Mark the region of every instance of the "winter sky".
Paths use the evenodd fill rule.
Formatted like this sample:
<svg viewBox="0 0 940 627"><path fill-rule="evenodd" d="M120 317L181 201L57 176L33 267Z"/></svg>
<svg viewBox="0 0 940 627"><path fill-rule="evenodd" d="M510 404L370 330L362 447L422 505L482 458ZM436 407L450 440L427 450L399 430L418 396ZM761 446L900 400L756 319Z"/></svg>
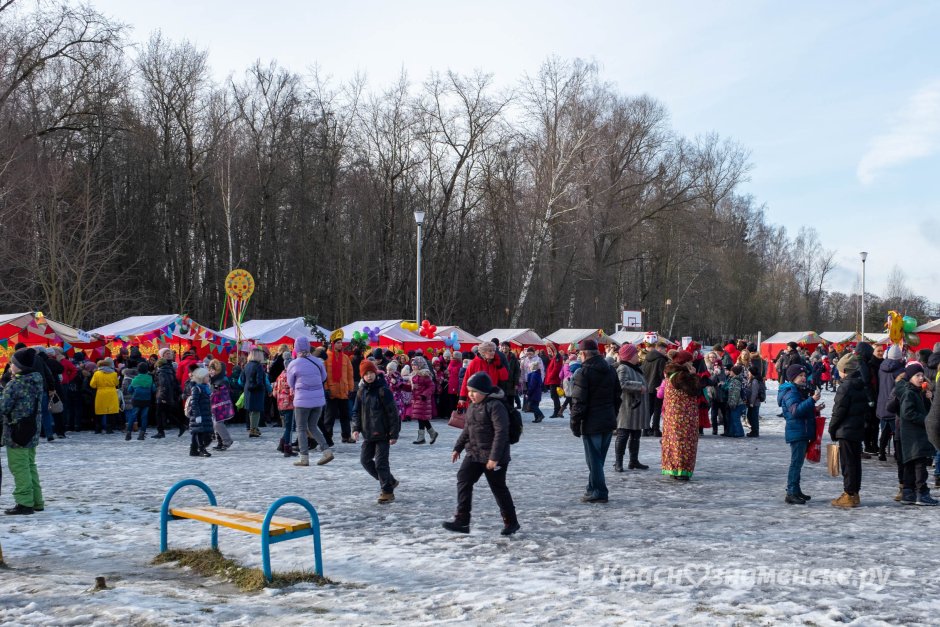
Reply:
<svg viewBox="0 0 940 627"><path fill-rule="evenodd" d="M769 218L794 233L804 224L816 227L826 249L836 250L837 267L828 288L853 291L860 272L859 251L868 251L867 291L883 294L887 274L898 263L913 291L940 303L940 78L939 3L872 1L795 2L717 1L601 1L586 3L552 1L407 1L305 2L298 0L246 2L242 0L154 1L91 0L98 9L134 27L133 40L144 41L155 28L171 39L187 39L210 51L210 62L219 81L234 73L238 78L255 59L274 60L301 74L314 64L340 81L364 71L373 87L388 85L405 69L416 84L432 70L487 71L502 85L511 86L525 73L534 73L548 55L597 61L603 78L627 94L648 93L668 106L675 129L688 136L713 132L733 138L750 150L754 166L746 190L766 205Z"/></svg>

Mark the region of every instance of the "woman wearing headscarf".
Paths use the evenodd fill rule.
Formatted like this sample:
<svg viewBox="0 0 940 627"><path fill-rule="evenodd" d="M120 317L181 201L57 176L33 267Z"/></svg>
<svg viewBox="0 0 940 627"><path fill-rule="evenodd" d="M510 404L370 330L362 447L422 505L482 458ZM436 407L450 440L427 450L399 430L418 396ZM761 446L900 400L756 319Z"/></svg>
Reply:
<svg viewBox="0 0 940 627"><path fill-rule="evenodd" d="M640 364L638 349L632 343L625 343L618 351L619 365L616 369L621 388L622 401L618 413L614 471L623 472L623 461L625 452L629 449L628 469L646 470L649 466L639 463L638 456L641 433L650 414L646 383Z"/></svg>

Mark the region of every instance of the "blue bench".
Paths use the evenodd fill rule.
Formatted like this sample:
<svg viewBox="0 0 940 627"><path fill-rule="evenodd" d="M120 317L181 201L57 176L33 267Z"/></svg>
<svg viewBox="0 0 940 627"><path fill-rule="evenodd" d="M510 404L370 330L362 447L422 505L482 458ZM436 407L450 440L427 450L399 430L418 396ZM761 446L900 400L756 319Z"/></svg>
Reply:
<svg viewBox="0 0 940 627"><path fill-rule="evenodd" d="M211 489L204 482L194 479L187 479L174 484L165 496L161 509L161 553L167 551L168 530L167 525L170 520L191 519L211 524L211 547L218 550L218 527L221 526L253 534L260 535L264 578L270 583L273 579L270 563L270 544L306 537L313 536L315 564L315 571L318 576L323 577L319 517L314 507L305 499L295 496L285 496L275 501L264 514L217 506L217 500ZM196 486L206 493L210 505L199 507L171 507L172 498L181 489L188 486ZM288 504L301 505L310 514L310 521L305 521L275 516L279 508Z"/></svg>

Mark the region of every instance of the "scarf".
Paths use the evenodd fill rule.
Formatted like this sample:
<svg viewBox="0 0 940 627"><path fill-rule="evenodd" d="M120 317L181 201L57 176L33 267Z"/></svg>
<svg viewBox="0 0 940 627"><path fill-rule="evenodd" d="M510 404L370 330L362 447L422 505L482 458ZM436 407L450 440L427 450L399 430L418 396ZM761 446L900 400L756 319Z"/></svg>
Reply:
<svg viewBox="0 0 940 627"><path fill-rule="evenodd" d="M343 354L339 351L332 351L330 356L331 362L330 381L338 384L342 379L343 363Z"/></svg>

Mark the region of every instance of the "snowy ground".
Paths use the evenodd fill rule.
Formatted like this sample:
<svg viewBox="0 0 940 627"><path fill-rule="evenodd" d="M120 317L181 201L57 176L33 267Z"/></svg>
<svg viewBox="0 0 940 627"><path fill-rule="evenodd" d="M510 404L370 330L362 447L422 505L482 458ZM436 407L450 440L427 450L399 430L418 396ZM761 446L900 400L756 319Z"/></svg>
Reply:
<svg viewBox="0 0 940 627"><path fill-rule="evenodd" d="M124 442L123 437L84 433L39 448L38 458L48 509L31 517L0 517L0 543L11 570L0 571L0 623L24 625L205 624L256 625L438 623L563 624L680 623L705 624L935 624L940 607L940 558L934 538L940 508L902 507L895 503L896 471L891 464L864 461L861 509L841 512L827 502L841 493L841 479L828 477L824 463L804 468L803 489L814 497L806 508L783 504L789 452L771 388L759 440L703 436L694 480L684 485L658 474L659 440L643 438L640 455L652 470L608 474L611 500L607 505L580 504L586 477L581 444L558 418L527 427L521 443L513 447L509 478L523 530L509 540L498 536L502 524L484 479L477 487L472 534L463 536L446 533L439 524L454 513L456 468L448 458L457 431L440 422L441 437L433 447L410 445L416 424L405 423L403 442L392 448L392 469L402 483L394 505L376 505L377 486L358 464L358 446L338 444L336 461L325 467L296 468L274 451L277 430L265 429L263 438L251 440L236 426L237 445L206 460L188 458L188 438ZM263 512L275 498L289 493L305 497L318 508L323 527L325 574L339 583L322 588L311 585L244 595L225 582L202 579L176 567L149 565L159 549L159 506L168 486L188 476L205 480L224 505ZM246 565L260 566L259 537L222 528L219 533L222 552ZM309 538L273 546L273 569L313 568ZM170 547L208 546L209 525L190 521L170 523ZM188 487L178 502L204 504L201 493ZM89 592L97 575L105 575L113 590ZM11 505L11 476L6 472L1 505Z"/></svg>

